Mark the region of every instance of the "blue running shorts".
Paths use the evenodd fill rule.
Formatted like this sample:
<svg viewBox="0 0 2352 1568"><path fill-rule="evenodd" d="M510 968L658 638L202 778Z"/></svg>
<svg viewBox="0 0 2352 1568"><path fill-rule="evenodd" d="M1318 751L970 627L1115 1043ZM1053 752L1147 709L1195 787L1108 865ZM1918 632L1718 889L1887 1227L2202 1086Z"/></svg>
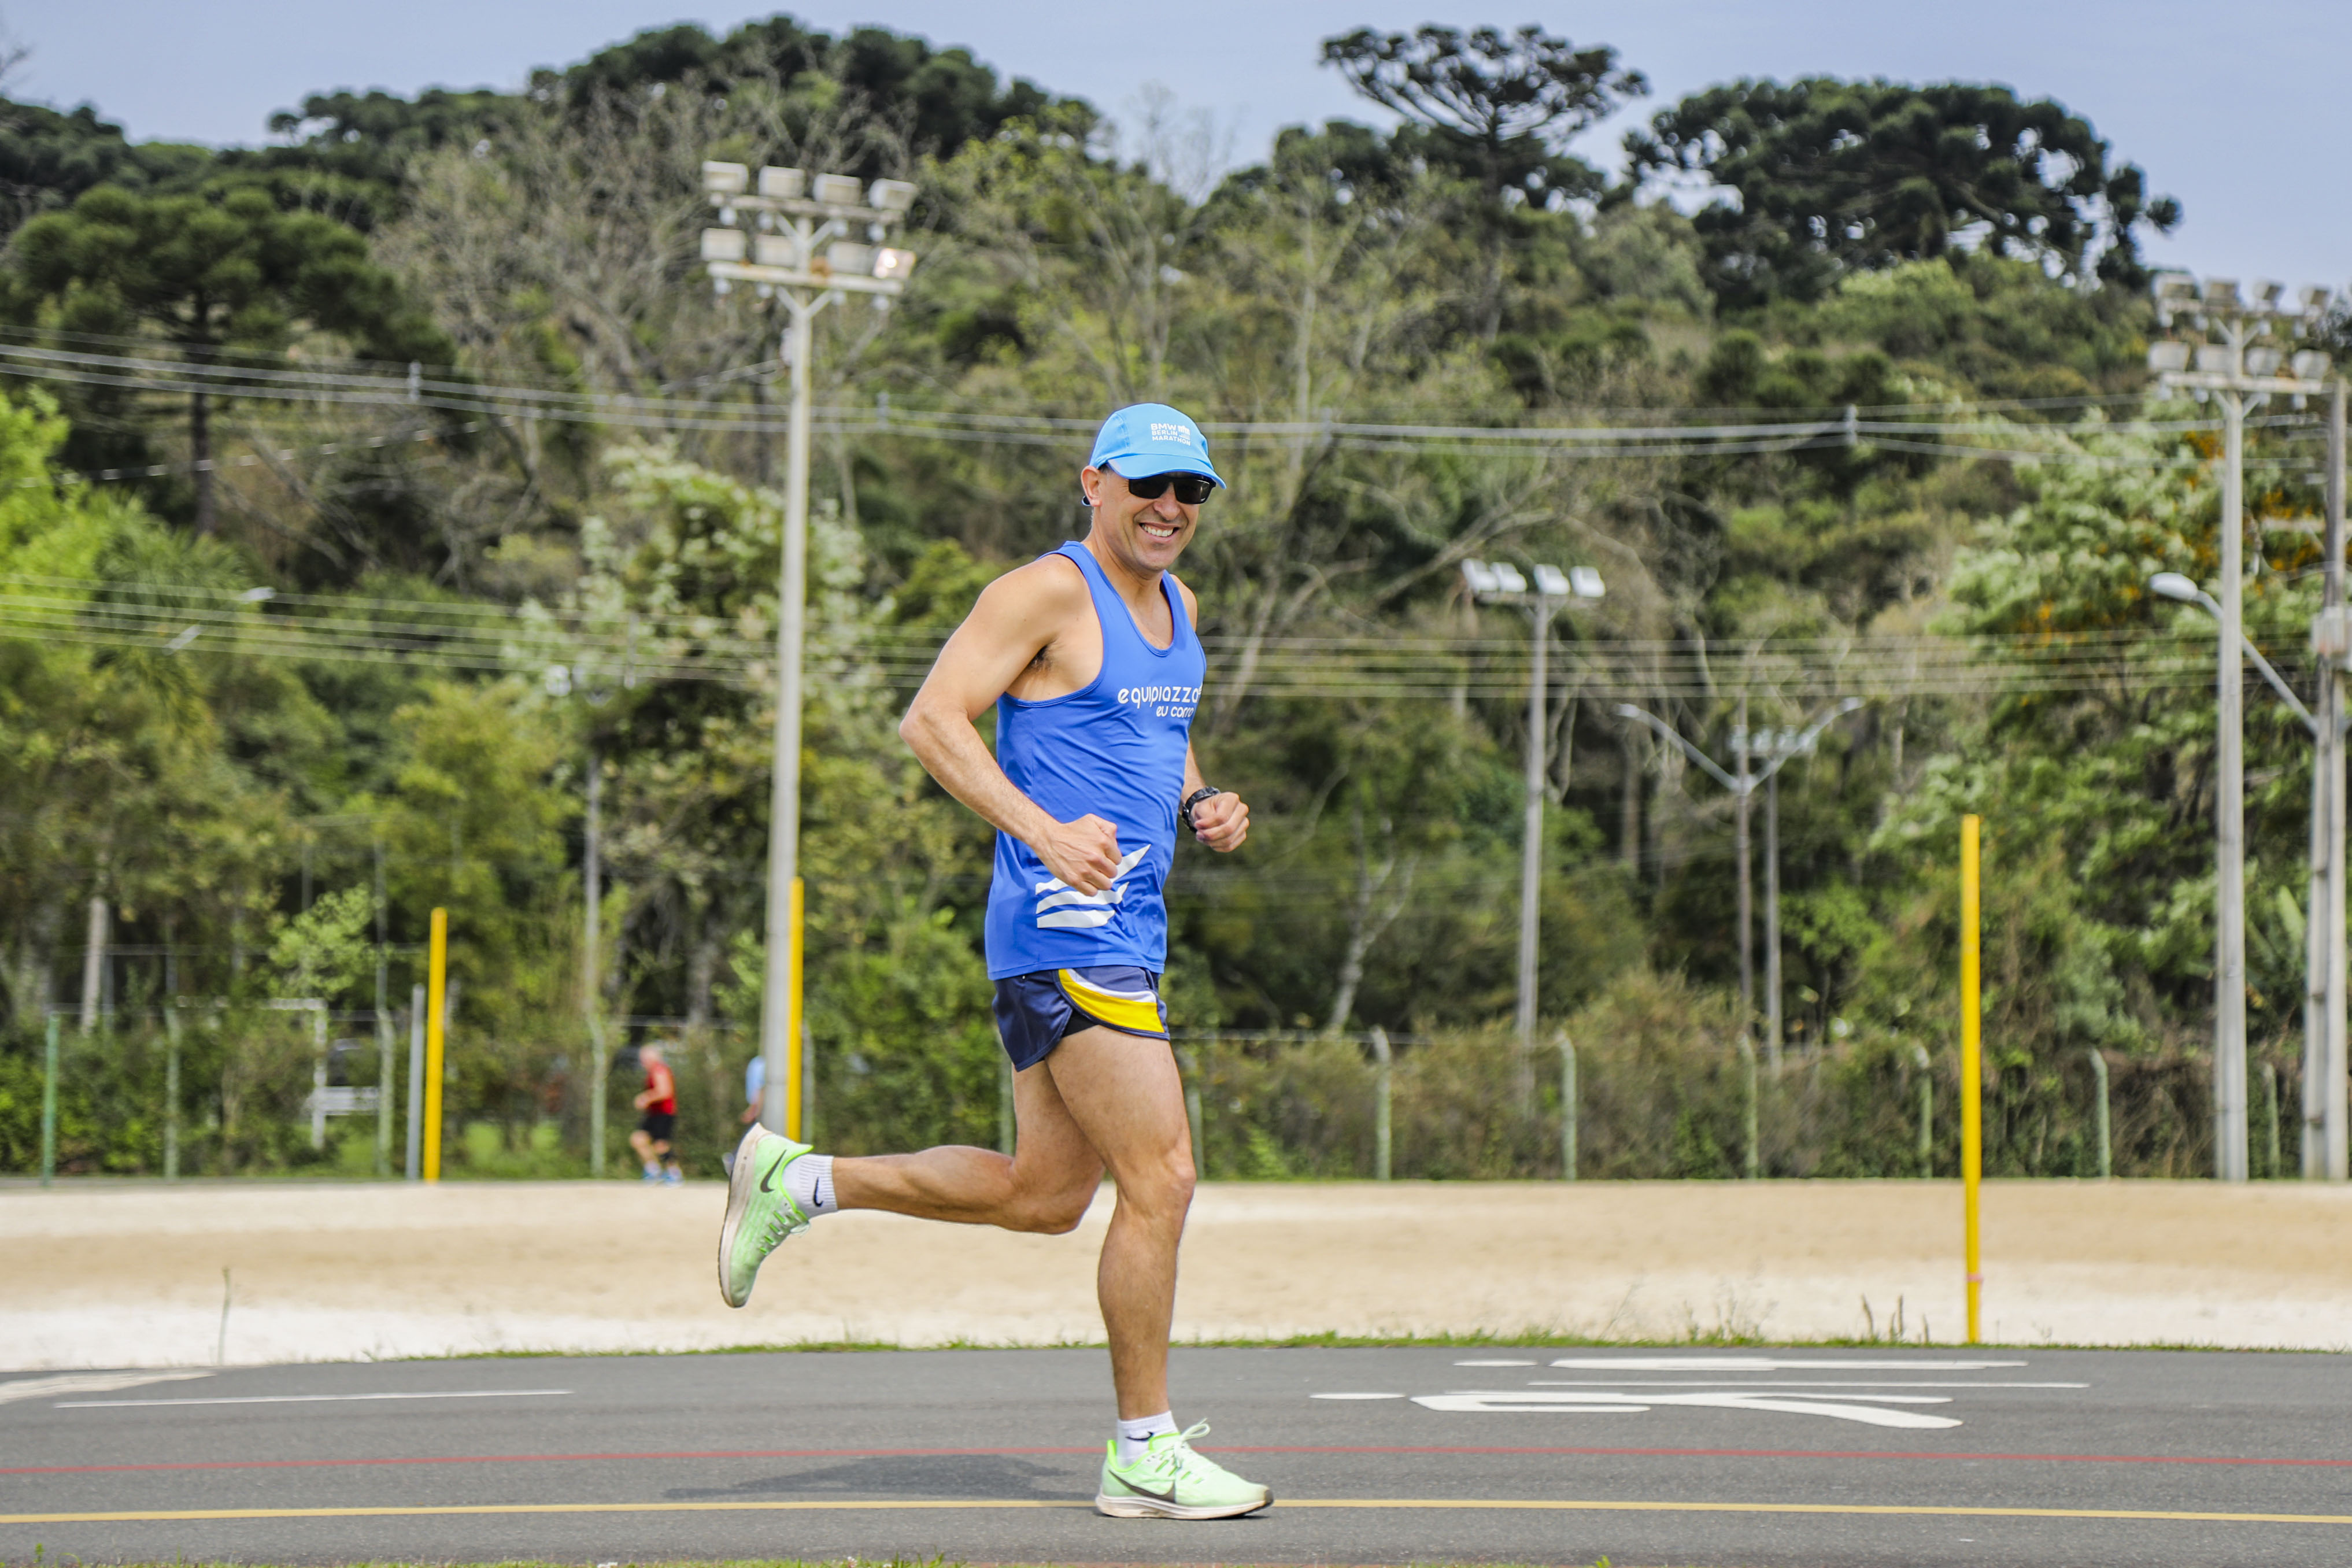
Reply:
<svg viewBox="0 0 2352 1568"><path fill-rule="evenodd" d="M1003 1045L1017 1071L1039 1063L1070 1033L1097 1026L1164 1041L1168 1037L1165 1005L1159 994L1160 975L1137 966L1114 965L1041 971L996 980L994 1015Z"/></svg>

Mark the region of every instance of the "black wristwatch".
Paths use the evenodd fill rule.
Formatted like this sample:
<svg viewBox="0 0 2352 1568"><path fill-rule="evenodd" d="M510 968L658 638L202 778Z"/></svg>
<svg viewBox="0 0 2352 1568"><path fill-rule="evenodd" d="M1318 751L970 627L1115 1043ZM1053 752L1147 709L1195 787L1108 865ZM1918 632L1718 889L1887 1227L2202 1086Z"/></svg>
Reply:
<svg viewBox="0 0 2352 1568"><path fill-rule="evenodd" d="M1185 826L1197 837L1200 831L1193 818L1193 811L1197 805L1209 798L1224 793L1215 787L1204 786L1185 796L1180 806L1180 816Z"/></svg>

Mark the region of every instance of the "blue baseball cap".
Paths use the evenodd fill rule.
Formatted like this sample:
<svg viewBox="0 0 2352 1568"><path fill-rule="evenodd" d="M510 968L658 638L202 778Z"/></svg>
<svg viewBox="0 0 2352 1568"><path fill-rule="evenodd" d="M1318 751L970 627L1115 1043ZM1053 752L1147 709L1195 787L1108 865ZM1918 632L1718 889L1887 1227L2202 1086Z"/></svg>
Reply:
<svg viewBox="0 0 2352 1568"><path fill-rule="evenodd" d="M1204 476L1222 488L1226 484L1210 463L1204 437L1192 417L1171 406L1153 403L1127 406L1111 414L1100 426L1087 466L1110 469L1126 479L1138 479L1163 473L1192 473Z"/></svg>

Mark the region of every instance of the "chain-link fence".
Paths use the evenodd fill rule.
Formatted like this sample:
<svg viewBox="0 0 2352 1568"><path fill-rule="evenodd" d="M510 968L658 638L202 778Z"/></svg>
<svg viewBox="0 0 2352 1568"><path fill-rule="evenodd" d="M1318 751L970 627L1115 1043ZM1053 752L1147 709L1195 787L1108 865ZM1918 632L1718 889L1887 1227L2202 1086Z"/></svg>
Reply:
<svg viewBox="0 0 2352 1568"><path fill-rule="evenodd" d="M1956 1051L1906 1036L1855 1037L1771 1064L1743 1049L1727 1002L1671 979L1626 991L1525 1051L1506 1029L1383 1036L1181 1035L1176 1042L1202 1174L1208 1179L1609 1179L1950 1176L1958 1170ZM0 1171L31 1174L42 1163L45 1089L54 1089L48 1137L60 1174L399 1176L411 1110L405 1014L389 1019L394 1080L386 1087L373 1015L184 1009L175 1031L157 1014L85 1031L66 1021L52 1086L38 1034L0 1042ZM444 1172L448 1178L565 1178L591 1173L592 1093L604 1094L604 1173L635 1174L626 1142L642 1079L635 1046L651 1038L666 1044L677 1093L676 1151L688 1174L713 1177L740 1133L755 1032L742 1026L632 1018L601 1077L576 1070L593 1058L582 1038L451 1039L445 1089ZM1986 1058L1985 1170L1995 1175L2197 1177L2210 1171L2210 1058L2195 1050L2036 1058L1991 1049ZM950 1142L1008 1147L1010 1102L1000 1057L982 1042L843 1040L813 1031L804 1127L825 1148L856 1154ZM2293 1176L2298 1165L2294 1041L2258 1050L2250 1090L2252 1167L2257 1177Z"/></svg>

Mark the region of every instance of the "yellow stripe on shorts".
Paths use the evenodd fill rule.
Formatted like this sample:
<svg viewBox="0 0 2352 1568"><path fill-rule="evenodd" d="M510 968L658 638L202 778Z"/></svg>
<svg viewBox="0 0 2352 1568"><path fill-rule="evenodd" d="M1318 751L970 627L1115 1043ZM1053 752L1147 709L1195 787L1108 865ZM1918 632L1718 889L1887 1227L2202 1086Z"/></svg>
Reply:
<svg viewBox="0 0 2352 1568"><path fill-rule="evenodd" d="M1126 1030L1154 1035L1163 1035L1166 1027L1155 998L1149 993L1122 993L1108 991L1088 982L1072 969L1057 970L1057 979L1066 996L1084 1012L1104 1023Z"/></svg>

